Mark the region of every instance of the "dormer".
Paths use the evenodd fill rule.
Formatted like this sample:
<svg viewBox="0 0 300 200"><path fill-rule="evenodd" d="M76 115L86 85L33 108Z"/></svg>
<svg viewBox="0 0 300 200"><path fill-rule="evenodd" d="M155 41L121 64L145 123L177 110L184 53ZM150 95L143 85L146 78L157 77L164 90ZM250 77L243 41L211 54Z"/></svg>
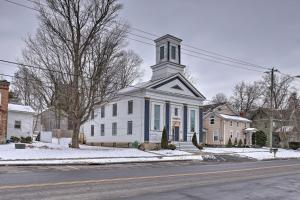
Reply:
<svg viewBox="0 0 300 200"><path fill-rule="evenodd" d="M175 73L183 73L185 66L181 64L181 47L180 45L182 40L178 38L171 35L167 34L155 40L156 46L156 65L152 66L151 66L153 74L152 76L152 80L155 80L164 77L168 76Z"/></svg>

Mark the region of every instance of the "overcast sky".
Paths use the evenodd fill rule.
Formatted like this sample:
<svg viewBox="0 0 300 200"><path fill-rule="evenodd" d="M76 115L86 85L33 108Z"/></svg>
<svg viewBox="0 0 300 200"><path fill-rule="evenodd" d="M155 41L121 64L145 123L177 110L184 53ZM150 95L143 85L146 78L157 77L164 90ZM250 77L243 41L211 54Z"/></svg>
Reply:
<svg viewBox="0 0 300 200"><path fill-rule="evenodd" d="M185 45L191 45L195 47L219 53L227 56L241 59L259 65L269 67L276 67L284 73L295 75L300 74L300 0L288 0L284 1L278 0L226 0L222 1L214 0L203 1L199 0L122 0L123 6L120 16L123 20L128 22L131 26L159 36L170 34L182 39L183 48L189 48ZM215 93L222 92L230 96L235 84L243 80L248 81L259 80L263 73L254 71L239 69L182 54L182 64L187 66L197 82L196 86L209 100ZM24 45L23 39L29 34L34 34L38 24L35 11L31 10L0 0L0 59L15 60L21 57L21 52ZM155 64L154 46L128 40L129 44L128 48L132 49L142 57L143 61L142 67L144 74L143 80L148 80L151 76L150 66ZM11 66L0 63L0 73L13 75L16 68ZM132 29L132 32L153 39L157 38ZM23 0L11 0L31 6L30 2ZM128 34L129 37L152 43L151 41L133 36ZM299 89L300 81L293 84ZM247 67L256 70L265 70ZM194 53L195 56L202 56Z"/></svg>

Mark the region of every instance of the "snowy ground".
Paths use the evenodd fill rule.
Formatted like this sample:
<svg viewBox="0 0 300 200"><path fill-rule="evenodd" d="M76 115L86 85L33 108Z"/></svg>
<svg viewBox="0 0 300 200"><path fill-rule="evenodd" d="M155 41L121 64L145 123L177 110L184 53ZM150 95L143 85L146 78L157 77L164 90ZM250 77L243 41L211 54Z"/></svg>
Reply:
<svg viewBox="0 0 300 200"><path fill-rule="evenodd" d="M54 139L52 143L35 142L31 144L27 144L25 149L15 149L14 144L10 144L0 145L0 164L34 164L72 164L95 163L101 164L110 163L135 162L178 160L192 160L190 159L202 160L202 156L195 156L189 153L177 150L165 150L146 152L131 148L115 148L80 145L80 149L75 149L69 148L70 139L62 138L59 142Z"/></svg>
<svg viewBox="0 0 300 200"><path fill-rule="evenodd" d="M206 152L218 154L230 154L235 155L252 158L259 160L270 159L274 159L274 154L269 152L269 149L267 148L204 148L203 152ZM283 149L279 148L275 158L300 158L300 151L298 150L291 150Z"/></svg>

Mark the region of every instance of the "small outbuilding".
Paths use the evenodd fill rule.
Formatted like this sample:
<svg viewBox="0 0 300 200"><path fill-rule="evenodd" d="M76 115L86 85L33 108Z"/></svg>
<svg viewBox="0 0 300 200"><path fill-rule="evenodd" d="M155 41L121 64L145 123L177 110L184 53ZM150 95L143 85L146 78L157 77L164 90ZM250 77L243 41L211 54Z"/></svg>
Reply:
<svg viewBox="0 0 300 200"><path fill-rule="evenodd" d="M11 136L20 137L28 137L28 136L32 137L33 133L33 124L35 112L30 106L27 106L15 104L8 104L8 112L7 133L7 139L11 139Z"/></svg>

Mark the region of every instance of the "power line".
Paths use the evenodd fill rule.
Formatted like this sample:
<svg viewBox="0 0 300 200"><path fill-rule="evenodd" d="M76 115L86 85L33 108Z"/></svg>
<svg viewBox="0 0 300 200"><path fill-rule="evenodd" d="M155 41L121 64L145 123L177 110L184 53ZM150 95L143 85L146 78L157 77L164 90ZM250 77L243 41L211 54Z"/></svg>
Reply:
<svg viewBox="0 0 300 200"><path fill-rule="evenodd" d="M252 67L264 69L269 69L269 68L258 65L244 61L239 59L233 58L226 56L213 52L202 49L189 45L185 45L185 46L202 51L216 55L221 57L219 57L213 56L208 54L202 53L187 49L183 48L183 50L190 52L217 59L222 60L227 62L231 62L237 64L246 65ZM4 0L6 1L13 4L24 7L28 9L31 9L35 11L39 11L37 9L27 6L23 4L14 2L9 0ZM145 33L152 36L159 37L158 35L151 33L142 30L134 27L132 27L132 29ZM143 36L129 32L126 33L145 39L153 41L153 39ZM221 64L224 64L230 66L230 64L226 64L222 62L217 62L213 61L210 59L206 59L206 60ZM31 0L25 0L32 3L36 3L35 1ZM46 4L41 3L42 5L47 6ZM204 59L206 58L198 57L200 59ZM245 69L249 70L250 69L244 68ZM191 56L190 54L186 54L186 55L190 55ZM192 56L195 57L197 56Z"/></svg>

